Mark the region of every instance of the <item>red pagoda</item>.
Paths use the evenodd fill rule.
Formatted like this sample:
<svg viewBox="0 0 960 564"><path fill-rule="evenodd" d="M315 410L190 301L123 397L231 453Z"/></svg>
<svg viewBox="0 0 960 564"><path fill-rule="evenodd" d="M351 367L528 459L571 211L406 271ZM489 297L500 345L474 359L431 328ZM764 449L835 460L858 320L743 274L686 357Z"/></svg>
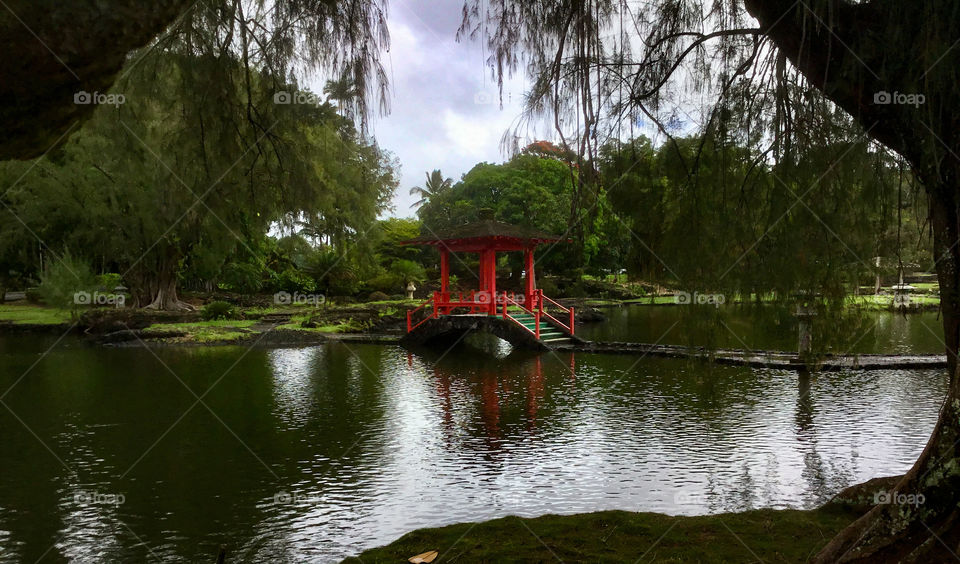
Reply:
<svg viewBox="0 0 960 564"><path fill-rule="evenodd" d="M522 326L539 340L544 337L562 336L555 328L571 336L574 332L574 308L567 308L547 297L536 287L534 269L534 251L541 244L560 241L560 238L532 228L497 222L486 212L480 221L438 232L434 232L400 243L406 245L424 245L436 247L440 254L440 267L441 287L424 304L408 313L408 333L431 319L454 315L478 315L497 316ZM523 294L497 291L496 264L498 252L523 252L525 259L525 281ZM449 283L451 253L475 253L479 255L478 289L467 292L451 293ZM414 322L417 311L429 309L428 316ZM541 330L541 320L546 320L552 327ZM551 308L557 316L550 314ZM556 317L567 318L562 321Z"/></svg>

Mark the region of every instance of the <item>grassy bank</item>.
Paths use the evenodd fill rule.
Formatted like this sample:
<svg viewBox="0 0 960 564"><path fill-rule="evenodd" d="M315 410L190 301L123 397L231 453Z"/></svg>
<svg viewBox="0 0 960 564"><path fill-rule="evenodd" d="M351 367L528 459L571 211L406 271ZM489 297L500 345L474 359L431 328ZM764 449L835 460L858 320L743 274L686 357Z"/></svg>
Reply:
<svg viewBox="0 0 960 564"><path fill-rule="evenodd" d="M10 323L20 325L58 325L71 322L72 321L70 312L31 304L24 303L22 304L8 304L0 305L0 322Z"/></svg>
<svg viewBox="0 0 960 564"><path fill-rule="evenodd" d="M235 306L228 320L203 321L199 312L190 313L158 312L148 310L103 308L79 309L74 312L23 302L0 305L0 325L12 326L20 330L31 330L73 323L77 318L79 327L96 336L126 328L137 330L140 338L159 342L185 344L227 344L256 339L265 332L279 333L268 337L275 341L304 342L318 342L340 334L363 333L402 333L405 328L406 310L418 307L423 300L392 300L358 303L327 303L318 307L302 304L276 305L269 303L270 296L251 296L242 298L259 305ZM677 300L671 295L649 296L634 299L590 298L568 302L582 312L584 307L656 306L675 305ZM846 307L868 311L892 310L892 296L886 295L849 296ZM940 300L930 287L911 296L912 312L936 309ZM728 304L736 304L739 300L735 296Z"/></svg>
<svg viewBox="0 0 960 564"><path fill-rule="evenodd" d="M842 505L829 505L813 511L763 509L739 513L691 517L673 517L661 514L611 511L565 516L550 515L531 519L507 517L475 524L458 524L445 527L413 531L386 546L369 550L344 562L386 563L405 562L409 557L431 550L440 550L438 561L485 562L747 562L806 562L835 534L859 516L859 512Z"/></svg>

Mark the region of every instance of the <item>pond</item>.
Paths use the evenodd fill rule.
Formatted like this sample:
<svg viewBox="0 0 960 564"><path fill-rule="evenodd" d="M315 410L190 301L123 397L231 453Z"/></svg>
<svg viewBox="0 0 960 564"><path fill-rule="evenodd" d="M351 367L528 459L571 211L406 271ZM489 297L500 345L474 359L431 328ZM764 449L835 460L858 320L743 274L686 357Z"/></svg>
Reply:
<svg viewBox="0 0 960 564"><path fill-rule="evenodd" d="M85 560L106 561L212 561L220 544L230 548L230 561L335 561L388 542L413 529L515 514L524 516L615 509L692 515L760 507L814 507L847 485L907 470L929 437L948 381L942 370L830 373L801 376L794 372L711 366L672 359L514 351L501 342L484 352L463 344L451 351L408 351L394 346L333 344L304 348L95 348L71 339L5 336L0 337L0 421L4 438L0 445L0 562Z"/></svg>
<svg viewBox="0 0 960 564"><path fill-rule="evenodd" d="M578 334L585 339L603 341L628 341L680 345L708 345L724 348L796 351L798 342L798 321L791 312L769 306L746 308L735 306L716 307L659 305L615 307L599 309L607 318L607 322L578 325ZM869 311L847 320L846 324L835 328L829 349L838 354L884 353L889 354L944 354L942 321L937 312L898 314L886 311Z"/></svg>

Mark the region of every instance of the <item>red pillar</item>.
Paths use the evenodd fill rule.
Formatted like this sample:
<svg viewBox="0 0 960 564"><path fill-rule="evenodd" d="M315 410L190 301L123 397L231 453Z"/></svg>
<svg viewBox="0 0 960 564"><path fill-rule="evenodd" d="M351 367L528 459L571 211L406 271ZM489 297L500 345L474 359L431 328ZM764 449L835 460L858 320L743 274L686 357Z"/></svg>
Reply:
<svg viewBox="0 0 960 564"><path fill-rule="evenodd" d="M440 252L441 258L440 264L441 284L441 291L443 294L447 294L449 290L449 250L446 248L441 248Z"/></svg>
<svg viewBox="0 0 960 564"><path fill-rule="evenodd" d="M525 252L525 272L526 270L525 308L532 310L533 308L533 298L535 290L534 257L533 249L527 249Z"/></svg>
<svg viewBox="0 0 960 564"><path fill-rule="evenodd" d="M486 291L486 284L487 280L486 271L486 251L479 251L479 279L478 290L482 291Z"/></svg>
<svg viewBox="0 0 960 564"><path fill-rule="evenodd" d="M444 302L449 302L449 251L446 247L440 248L440 255L441 259L440 263L441 289L440 288L441 300ZM449 308L444 311L444 313L449 313Z"/></svg>
<svg viewBox="0 0 960 564"><path fill-rule="evenodd" d="M489 314L496 315L497 311L496 282L496 254L494 250L486 250L487 260L487 277L488 275L487 290L491 298Z"/></svg>
<svg viewBox="0 0 960 564"><path fill-rule="evenodd" d="M487 275L487 250L483 250L479 252L479 277L478 292L482 297L487 291L488 276ZM487 307L484 303L481 308L477 308L481 311ZM470 313L475 313L472 309Z"/></svg>

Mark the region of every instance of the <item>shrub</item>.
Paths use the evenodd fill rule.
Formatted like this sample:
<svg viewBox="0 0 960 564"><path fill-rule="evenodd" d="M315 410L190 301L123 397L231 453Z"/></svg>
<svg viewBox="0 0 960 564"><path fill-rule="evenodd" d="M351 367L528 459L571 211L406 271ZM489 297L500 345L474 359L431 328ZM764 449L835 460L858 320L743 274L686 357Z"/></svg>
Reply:
<svg viewBox="0 0 960 564"><path fill-rule="evenodd" d="M575 298L583 298L588 297L588 293L583 284L579 282L574 283L569 285L564 293L564 297Z"/></svg>
<svg viewBox="0 0 960 564"><path fill-rule="evenodd" d="M384 301L389 300L389 296L386 293L378 291L373 291L369 296L367 300L373 302Z"/></svg>
<svg viewBox="0 0 960 564"><path fill-rule="evenodd" d="M376 291L387 294L394 292L394 293L401 289L401 287L397 281L396 277L392 274L387 273L383 273L367 281L367 286Z"/></svg>
<svg viewBox="0 0 960 564"><path fill-rule="evenodd" d="M390 271L395 277L395 279L400 285L404 287L410 282L419 283L426 279L426 274L424 269L419 263L404 259L400 259L395 261L391 264Z"/></svg>
<svg viewBox="0 0 960 564"><path fill-rule="evenodd" d="M102 290L108 292L113 292L114 289L122 285L122 278L120 274L116 273L106 273L96 276L96 285Z"/></svg>
<svg viewBox="0 0 960 564"><path fill-rule="evenodd" d="M85 262L65 254L61 259L50 263L41 277L41 282L38 292L45 304L67 310L76 310L82 305L90 304L90 299L83 299L84 294L89 298L96 290L96 279L90 266Z"/></svg>
<svg viewBox="0 0 960 564"><path fill-rule="evenodd" d="M538 288L542 290L547 297L555 297L559 295L559 289L555 281L551 278L544 278L537 281Z"/></svg>
<svg viewBox="0 0 960 564"><path fill-rule="evenodd" d="M360 284L356 277L351 272L347 271L340 276L327 278L327 286L329 293L344 296L353 296L359 292Z"/></svg>
<svg viewBox="0 0 960 564"><path fill-rule="evenodd" d="M314 293L316 290L316 285L313 278L291 266L273 278L272 283L274 291L285 291L291 293L299 292L302 293Z"/></svg>
<svg viewBox="0 0 960 564"><path fill-rule="evenodd" d="M248 263L233 263L226 266L220 276L221 285L225 290L245 294L252 294L261 290L263 284L262 281L261 270L255 265Z"/></svg>
<svg viewBox="0 0 960 564"><path fill-rule="evenodd" d="M43 303L43 297L41 293L39 288L29 288L25 290L25 297L29 303L34 304L39 304Z"/></svg>
<svg viewBox="0 0 960 564"><path fill-rule="evenodd" d="M236 318L237 312L233 305L224 301L215 301L206 305L201 312L201 318L205 320L223 320Z"/></svg>

